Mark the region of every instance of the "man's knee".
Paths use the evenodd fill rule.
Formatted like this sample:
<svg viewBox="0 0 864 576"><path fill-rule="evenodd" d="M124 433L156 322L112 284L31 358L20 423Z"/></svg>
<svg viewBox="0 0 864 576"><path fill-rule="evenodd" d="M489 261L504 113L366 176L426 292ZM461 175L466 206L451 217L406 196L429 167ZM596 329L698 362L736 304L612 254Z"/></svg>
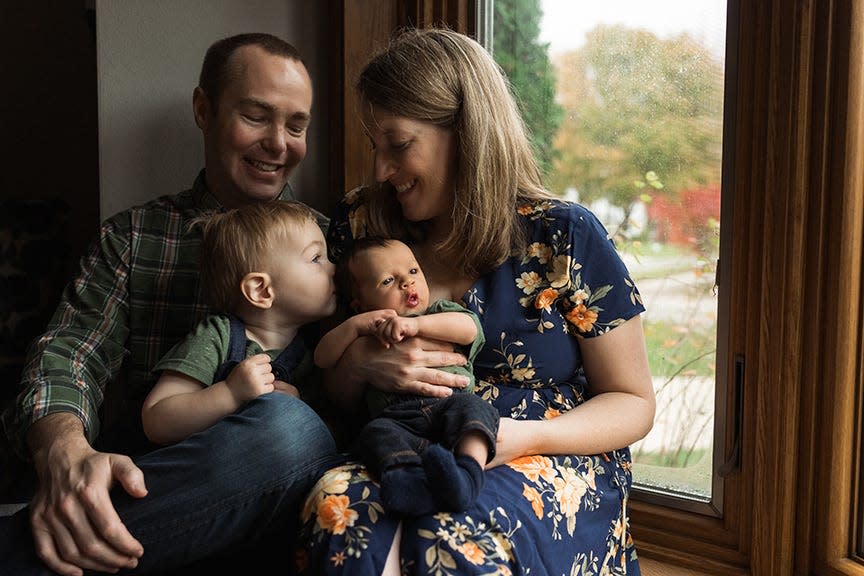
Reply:
<svg viewBox="0 0 864 576"><path fill-rule="evenodd" d="M256 424L250 432L256 437L259 444L263 439L278 453L273 456L278 457L280 452L283 457L294 459L298 453L307 459L316 455L331 455L336 453L335 443L327 426L314 410L301 400L289 395L275 392L260 397L250 403L249 408L255 415Z"/></svg>

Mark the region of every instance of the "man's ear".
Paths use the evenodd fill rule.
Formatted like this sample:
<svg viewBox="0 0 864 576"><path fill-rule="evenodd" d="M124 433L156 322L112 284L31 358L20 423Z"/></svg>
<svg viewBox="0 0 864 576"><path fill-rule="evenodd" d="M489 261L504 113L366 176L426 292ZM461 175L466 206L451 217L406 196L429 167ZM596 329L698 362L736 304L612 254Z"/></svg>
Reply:
<svg viewBox="0 0 864 576"><path fill-rule="evenodd" d="M209 117L211 113L211 105L208 97L200 87L196 87L193 92L193 112L197 126L202 130L206 128Z"/></svg>
<svg viewBox="0 0 864 576"><path fill-rule="evenodd" d="M241 284L241 290L245 299L251 304L256 307L264 309L269 309L273 304L274 297L271 278L268 273L258 272L250 272L243 277Z"/></svg>

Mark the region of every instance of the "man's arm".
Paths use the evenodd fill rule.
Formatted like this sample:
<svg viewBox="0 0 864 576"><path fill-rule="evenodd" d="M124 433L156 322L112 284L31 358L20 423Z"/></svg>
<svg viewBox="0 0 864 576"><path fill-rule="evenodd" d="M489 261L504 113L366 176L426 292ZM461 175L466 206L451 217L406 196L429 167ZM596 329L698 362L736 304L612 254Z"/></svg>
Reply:
<svg viewBox="0 0 864 576"><path fill-rule="evenodd" d="M39 481L29 508L36 552L46 565L60 574L79 575L86 569L113 572L120 568L136 566L142 547L123 526L110 500L109 489L118 481L134 498L146 495L142 474L127 456L96 452L90 444L99 432L98 412L106 383L116 375L127 353L128 322L129 214L103 223L98 241L92 244L77 277L68 285L46 332L32 346L24 372L24 392L3 416L4 429L22 456L31 458Z"/></svg>
<svg viewBox="0 0 864 576"><path fill-rule="evenodd" d="M107 381L114 378L127 354L128 322L128 293L129 255L128 232L112 220L102 225L99 241L92 244L76 278L68 284L46 331L34 342L29 351L22 378L23 393L3 416L3 427L20 456L26 459L29 455L25 441L28 429L37 420L55 412L73 413L83 425L83 433L91 443L99 433L98 413Z"/></svg>

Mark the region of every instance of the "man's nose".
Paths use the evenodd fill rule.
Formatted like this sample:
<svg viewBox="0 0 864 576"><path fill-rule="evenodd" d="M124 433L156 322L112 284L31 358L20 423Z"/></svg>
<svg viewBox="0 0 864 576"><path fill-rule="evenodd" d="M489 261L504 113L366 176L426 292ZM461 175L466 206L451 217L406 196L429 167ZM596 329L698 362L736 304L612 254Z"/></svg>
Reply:
<svg viewBox="0 0 864 576"><path fill-rule="evenodd" d="M277 125L273 125L268 131L267 136L262 143L265 148L272 153L281 154L287 147L287 136L283 128Z"/></svg>

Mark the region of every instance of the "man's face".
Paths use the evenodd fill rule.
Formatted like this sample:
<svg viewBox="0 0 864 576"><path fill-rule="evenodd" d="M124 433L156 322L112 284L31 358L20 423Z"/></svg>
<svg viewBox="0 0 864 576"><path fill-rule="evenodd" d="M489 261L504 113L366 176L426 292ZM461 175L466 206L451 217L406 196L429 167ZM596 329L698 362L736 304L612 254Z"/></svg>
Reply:
<svg viewBox="0 0 864 576"><path fill-rule="evenodd" d="M247 46L237 50L231 57L229 80L222 93L212 102L200 89L196 89L193 102L196 120L204 135L206 179L209 189L225 207L234 207L253 201L267 200L277 197L294 169L306 155L306 135L312 107L312 85L307 71L301 62L271 54L256 46Z"/></svg>

